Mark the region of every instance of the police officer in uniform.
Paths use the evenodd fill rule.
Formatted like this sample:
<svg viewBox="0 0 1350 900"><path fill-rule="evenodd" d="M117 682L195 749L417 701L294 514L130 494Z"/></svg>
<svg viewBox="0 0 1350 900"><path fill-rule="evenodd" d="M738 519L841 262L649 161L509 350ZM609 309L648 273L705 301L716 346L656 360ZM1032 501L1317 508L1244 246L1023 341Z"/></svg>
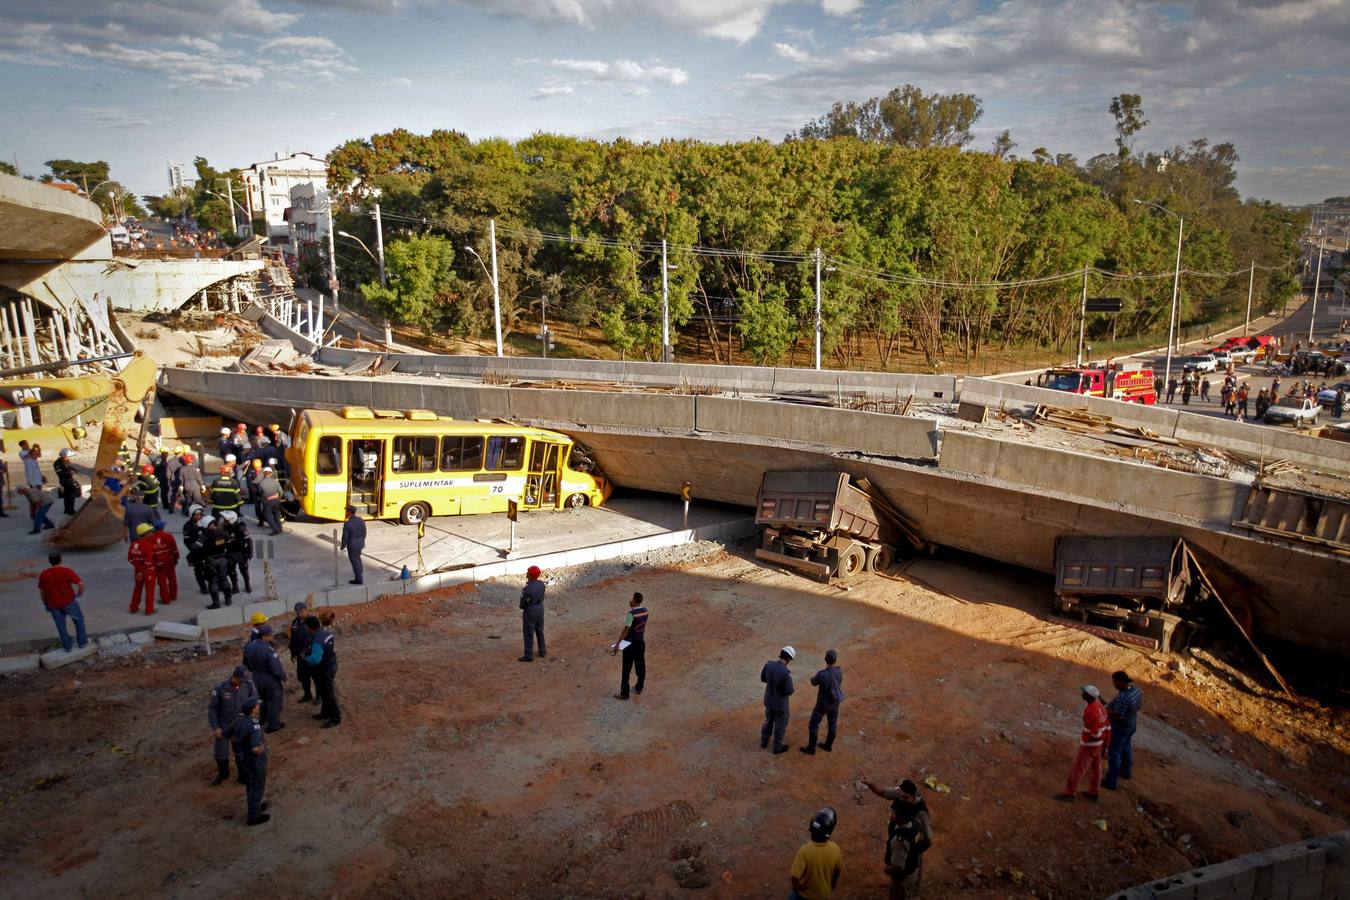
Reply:
<svg viewBox="0 0 1350 900"><path fill-rule="evenodd" d="M194 504L189 511L189 519L184 525L182 532L184 545L187 550L187 561L191 567L200 592L204 594L208 592L207 577L204 547L204 537L205 527L202 523L204 510L200 504Z"/></svg>
<svg viewBox="0 0 1350 900"><path fill-rule="evenodd" d="M242 505L241 486L234 474L234 465L232 461L222 465L217 477L210 486L210 497L213 515L217 516L223 511L237 512Z"/></svg>
<svg viewBox="0 0 1350 900"><path fill-rule="evenodd" d="M239 593L239 581L242 576L245 593L251 593L251 585L249 569L249 561L253 555L253 542L244 520L234 512L226 511L220 514L225 521L224 529L228 542L229 578L233 593Z"/></svg>
<svg viewBox="0 0 1350 900"><path fill-rule="evenodd" d="M541 572L540 567L531 565L527 571L527 582L522 591L519 603L522 614L524 653L519 659L520 662L530 662L533 658L533 642L537 638L540 658L546 657L546 647L544 633L544 605L546 585L540 578Z"/></svg>
<svg viewBox="0 0 1350 900"><path fill-rule="evenodd" d="M761 671L761 681L766 684L764 696L765 718L761 731L761 748L768 748L770 737L774 738L773 754L783 753L789 749L784 740L789 716L789 697L794 691L791 675L788 666L795 658L795 649L789 645L781 649L778 659L766 662Z"/></svg>
<svg viewBox="0 0 1350 900"><path fill-rule="evenodd" d="M251 672L262 703L261 717L265 724L267 733L271 733L283 729L284 725L280 720L284 699L283 686L288 676L275 652L273 628L269 623L258 627L259 640L246 643L243 654L243 663Z"/></svg>
<svg viewBox="0 0 1350 900"><path fill-rule="evenodd" d="M303 692L299 702L307 703L318 698L311 693L311 685L314 679L311 668L306 660L312 641L312 635L306 627L306 621L309 615L305 601L299 601L294 606L295 616L290 624L289 637L289 653L295 664L297 677Z"/></svg>
<svg viewBox="0 0 1350 900"><path fill-rule="evenodd" d="M314 676L316 692L321 705L320 712L312 718L325 721L324 728L339 726L341 719L341 712L337 701L335 683L337 663L333 634L327 629L323 628L319 619L312 615L305 618L305 625L311 636L311 643L306 659Z"/></svg>
<svg viewBox="0 0 1350 900"><path fill-rule="evenodd" d="M635 669L636 675L635 693L642 695L645 679L645 629L648 617L648 611L643 604L643 595L639 592L635 592L630 600L630 608L625 620L625 624L616 642L611 645L611 655L620 650L620 645L627 640L627 646L622 647L622 675L620 692L615 695L616 699L625 700L629 699L629 673Z"/></svg>
<svg viewBox="0 0 1350 900"><path fill-rule="evenodd" d="M233 593L229 577L229 539L220 522L213 517L204 517L200 523L205 526L201 536L202 551L207 587L212 600L209 609L220 609L220 595L224 593L224 605L231 606Z"/></svg>
<svg viewBox="0 0 1350 900"><path fill-rule="evenodd" d="M843 697L842 685L843 677L842 671L837 665L837 651L831 648L825 655L826 667L810 677L810 684L817 687L818 691L816 702L808 723L808 745L798 748L804 753L814 756L817 746L819 725L824 718L827 722L827 733L825 741L819 745L821 750L830 753L836 736L839 707Z"/></svg>
<svg viewBox="0 0 1350 900"><path fill-rule="evenodd" d="M347 552L354 576L349 583L354 584L363 584L363 562L361 557L367 535L365 522L358 516L356 507L351 504L346 507L347 518L344 523L341 535L340 548Z"/></svg>
<svg viewBox="0 0 1350 900"><path fill-rule="evenodd" d="M263 731L255 717L259 706L257 697L247 697L239 703L242 714L232 725L229 733L236 757L242 761L246 790L247 826L254 826L267 822L271 817L266 811L268 805L264 799L268 759L268 751Z"/></svg>
<svg viewBox="0 0 1350 900"><path fill-rule="evenodd" d="M211 782L212 787L219 785L229 778L229 767L230 743L228 735L236 719L242 715L241 704L247 699L257 700L257 691L248 677L248 670L242 666L237 666L230 678L220 684L212 691L208 704L208 721L213 737L213 752L218 771L217 777ZM245 767L241 758L236 754L236 766L239 783L245 783Z"/></svg>
<svg viewBox="0 0 1350 900"><path fill-rule="evenodd" d="M63 448L59 453L53 465L54 471L57 476L60 488L60 495L64 502L64 514L72 515L76 512L75 502L81 495L81 490L76 478L76 474L73 466L69 459L71 452L69 448Z"/></svg>

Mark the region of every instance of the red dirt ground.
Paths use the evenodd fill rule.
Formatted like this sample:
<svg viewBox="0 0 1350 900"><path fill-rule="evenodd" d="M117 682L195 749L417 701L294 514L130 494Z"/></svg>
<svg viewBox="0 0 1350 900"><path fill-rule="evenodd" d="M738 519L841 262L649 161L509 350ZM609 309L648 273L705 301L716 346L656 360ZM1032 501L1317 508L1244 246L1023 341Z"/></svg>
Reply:
<svg viewBox="0 0 1350 900"><path fill-rule="evenodd" d="M1207 657L1185 658L1180 669L1040 618L1048 588L1040 579L1000 567L925 560L909 570L928 585L878 577L844 591L719 553L673 568L599 566L557 574L548 598L550 658L519 665L518 584L501 584L392 599L341 613L337 627L344 723L321 731L289 684L286 730L271 737L270 824L245 829L242 787L207 785L214 772L204 710L207 694L237 660L237 645L211 657L162 654L0 681L0 882L10 897L253 896L262 887L272 896L558 898L774 897L787 895L787 868L817 807L836 806L845 868L836 897L881 897L886 803L859 789L857 778L934 780L950 791L926 790L937 838L926 860L926 897L1094 897L1198 864L1344 828L1350 802L1344 718L1340 711L1286 701L1227 673ZM1107 691L1114 668L1132 671L1145 693L1133 780L1099 804L1054 802L1074 752L1080 708L1076 687L1090 681ZM790 739L801 744L814 692L806 683L827 647L838 647L847 695L834 754L773 756L759 749L760 665L787 642L799 649ZM637 702L617 702L618 661L608 654L632 590L643 590L651 610L648 690ZM680 886L683 881L710 879L702 892Z"/></svg>

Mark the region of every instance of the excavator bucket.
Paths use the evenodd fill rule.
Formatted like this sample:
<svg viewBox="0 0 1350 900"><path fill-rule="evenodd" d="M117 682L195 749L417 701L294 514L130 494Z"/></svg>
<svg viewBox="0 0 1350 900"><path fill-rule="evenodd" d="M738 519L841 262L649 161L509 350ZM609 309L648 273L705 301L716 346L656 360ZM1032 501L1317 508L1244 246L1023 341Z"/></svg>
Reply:
<svg viewBox="0 0 1350 900"><path fill-rule="evenodd" d="M92 549L114 544L122 539L125 529L121 493L115 494L106 487L106 477L118 458L138 410L154 388L157 372L155 362L137 350L132 360L112 382L112 389L107 397L101 436L95 463L90 498L75 515L50 534L46 542L57 546L75 549ZM122 479L122 493L126 492L134 478L134 473L128 472ZM134 459L139 457L140 446L136 447Z"/></svg>

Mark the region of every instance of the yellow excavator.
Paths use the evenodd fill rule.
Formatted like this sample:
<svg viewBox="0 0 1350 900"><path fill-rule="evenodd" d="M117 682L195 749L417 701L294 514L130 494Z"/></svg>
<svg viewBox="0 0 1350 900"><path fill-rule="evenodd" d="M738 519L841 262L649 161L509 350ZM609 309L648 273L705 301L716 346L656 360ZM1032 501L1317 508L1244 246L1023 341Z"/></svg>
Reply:
<svg viewBox="0 0 1350 900"><path fill-rule="evenodd" d="M83 381L103 380L107 389L102 429L91 482L91 495L78 512L49 535L48 543L72 549L91 549L111 545L121 540L125 532L124 515L121 498L136 477L134 469L144 446L157 372L157 363L137 350L131 360L118 375L86 375ZM118 462L129 432L134 425L138 410L142 411L142 420L130 466L118 476L111 469ZM120 483L116 492L108 485L109 477Z"/></svg>

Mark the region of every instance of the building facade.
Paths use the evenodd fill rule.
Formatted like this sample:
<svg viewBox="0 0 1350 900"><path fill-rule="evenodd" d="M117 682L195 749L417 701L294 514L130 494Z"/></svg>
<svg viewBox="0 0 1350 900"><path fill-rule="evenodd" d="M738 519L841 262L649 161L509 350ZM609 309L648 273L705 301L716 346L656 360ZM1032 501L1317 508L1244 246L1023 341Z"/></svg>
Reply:
<svg viewBox="0 0 1350 900"><path fill-rule="evenodd" d="M289 261L306 252L315 253L322 258L327 259L327 245L331 219L329 211L329 194L322 183L312 181L291 187L287 217L289 229L287 246L283 250Z"/></svg>
<svg viewBox="0 0 1350 900"><path fill-rule="evenodd" d="M286 212L291 206L291 190L300 185L313 185L326 196L327 160L306 152L298 152L285 156L278 154L271 160L256 163L242 171L246 198L245 204L249 211L252 219L265 219L267 223L267 238L289 243L291 231Z"/></svg>

